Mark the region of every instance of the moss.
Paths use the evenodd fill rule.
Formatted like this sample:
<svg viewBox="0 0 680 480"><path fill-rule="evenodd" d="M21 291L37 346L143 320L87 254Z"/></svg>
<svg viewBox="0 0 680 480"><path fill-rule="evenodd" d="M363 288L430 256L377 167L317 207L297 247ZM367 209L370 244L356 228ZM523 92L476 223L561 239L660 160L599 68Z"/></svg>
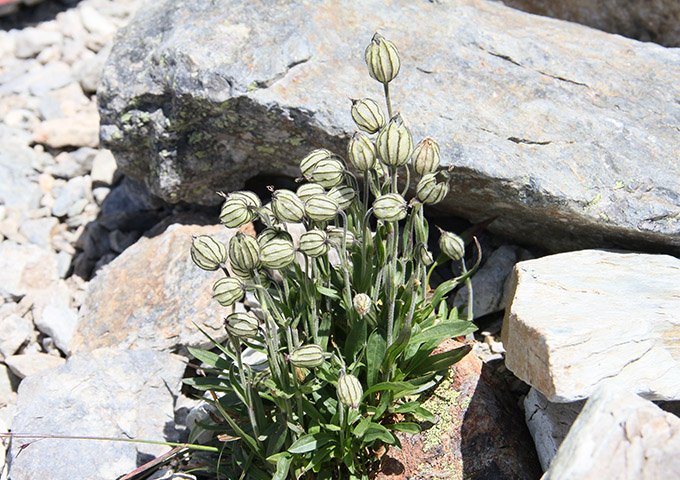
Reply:
<svg viewBox="0 0 680 480"><path fill-rule="evenodd" d="M284 142L296 147L299 146L304 143L304 138L300 136L293 136L284 140Z"/></svg>
<svg viewBox="0 0 680 480"><path fill-rule="evenodd" d="M276 150L273 146L269 145L261 145L256 147L256 150L261 153L263 153L274 154Z"/></svg>
<svg viewBox="0 0 680 480"><path fill-rule="evenodd" d="M451 380L447 377L439 386L434 393L422 406L433 413L437 419L436 423L429 429L425 433L425 438L423 447L423 451L426 452L432 448L440 445L442 437L446 435L450 426L454 419L451 410L451 405L456 403L460 396L460 392L453 388Z"/></svg>
<svg viewBox="0 0 680 480"><path fill-rule="evenodd" d="M131 112L127 112L120 117L120 122L124 124L128 123L130 122L132 118L132 114Z"/></svg>

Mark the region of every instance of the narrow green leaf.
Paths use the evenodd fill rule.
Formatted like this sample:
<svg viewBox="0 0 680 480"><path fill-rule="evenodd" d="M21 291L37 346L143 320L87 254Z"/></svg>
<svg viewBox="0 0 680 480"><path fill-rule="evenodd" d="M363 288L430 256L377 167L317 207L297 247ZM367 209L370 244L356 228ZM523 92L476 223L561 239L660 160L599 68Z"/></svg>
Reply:
<svg viewBox="0 0 680 480"><path fill-rule="evenodd" d="M294 454L310 452L324 445L334 438L333 435L325 433L318 433L314 434L308 434L301 437L291 445L288 449L289 452Z"/></svg>
<svg viewBox="0 0 680 480"><path fill-rule="evenodd" d="M319 285L315 285L318 292L322 295L335 299L340 300L340 296L336 290Z"/></svg>
<svg viewBox="0 0 680 480"><path fill-rule="evenodd" d="M366 352L367 374L367 384L370 389L375 383L385 354L386 342L380 333L376 329L370 336L368 340Z"/></svg>
<svg viewBox="0 0 680 480"><path fill-rule="evenodd" d="M366 398L372 394L379 391L389 391L396 392L411 391L418 387L414 387L411 383L405 382L381 382L368 389L364 394L363 398Z"/></svg>
<svg viewBox="0 0 680 480"><path fill-rule="evenodd" d="M272 475L272 480L286 480L293 459L293 455L280 455L277 459L276 466L276 470L273 476Z"/></svg>
<svg viewBox="0 0 680 480"><path fill-rule="evenodd" d="M386 425L387 428L391 430L396 431L412 434L420 433L421 429L417 423L409 422L401 422L394 424Z"/></svg>
<svg viewBox="0 0 680 480"><path fill-rule="evenodd" d="M463 345L463 346L447 352L429 356L426 361L424 361L414 367L410 368L409 373L414 376L445 369L461 360L464 356L470 352L472 348L468 345Z"/></svg>
<svg viewBox="0 0 680 480"><path fill-rule="evenodd" d="M477 327L471 322L459 320L460 321L443 321L412 336L409 344L415 344L433 341L440 342L446 339L466 335L477 330Z"/></svg>
<svg viewBox="0 0 680 480"><path fill-rule="evenodd" d="M423 407L419 407L415 410L414 414L418 417L426 421L434 423L435 421L435 417L433 413Z"/></svg>
<svg viewBox="0 0 680 480"><path fill-rule="evenodd" d="M372 443L376 440L380 440L387 444L391 444L393 440L394 435L390 432L383 426L379 424L372 422L369 426L364 435L362 441L362 445L368 445Z"/></svg>
<svg viewBox="0 0 680 480"><path fill-rule="evenodd" d="M223 358L223 357L216 353L204 350L191 347L188 347L189 352L198 360L206 364L216 368L225 370L229 368L232 362Z"/></svg>
<svg viewBox="0 0 680 480"><path fill-rule="evenodd" d="M355 323L345 341L345 352L344 350L345 359L350 362L354 361L355 357L361 350L366 343L367 335L367 322L362 319Z"/></svg>
<svg viewBox="0 0 680 480"><path fill-rule="evenodd" d="M364 417L357 425L354 429L353 431L354 435L358 438L360 438L364 435L371 423L371 418L369 415L368 417Z"/></svg>
<svg viewBox="0 0 680 480"><path fill-rule="evenodd" d="M398 356L405 350L409 343L411 336L412 329L409 327L403 327L399 334L391 346L386 351L381 368L385 371L389 369L393 364Z"/></svg>

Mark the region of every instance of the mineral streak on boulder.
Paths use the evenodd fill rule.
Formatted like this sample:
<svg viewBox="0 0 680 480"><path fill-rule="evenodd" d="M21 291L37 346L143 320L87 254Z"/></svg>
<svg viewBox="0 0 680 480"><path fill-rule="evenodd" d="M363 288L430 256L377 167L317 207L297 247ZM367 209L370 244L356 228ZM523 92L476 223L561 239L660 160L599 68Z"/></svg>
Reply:
<svg viewBox="0 0 680 480"><path fill-rule="evenodd" d="M168 1L148 2L128 28L119 33L99 89L102 142L114 152L122 172L147 182L155 194L170 202L216 203L213 191L235 189L260 172L299 176L297 161L312 148L324 146L343 154L347 137L354 131L347 97L382 97L382 86L368 77L362 54L375 29L396 43L402 54L402 71L391 84L394 107L403 114L417 141L428 135L440 141L444 167L454 166L452 191L440 208L478 222L497 215L490 230L557 251L595 245L680 252L680 169L677 147L680 142L680 52L560 21L538 17L484 0L451 2L290 0L258 3L224 0L212 2Z"/></svg>
<svg viewBox="0 0 680 480"><path fill-rule="evenodd" d="M680 260L669 256L588 250L559 254L518 263L515 268L510 289L512 300L504 319L502 338L506 351L505 364L515 375L541 392L549 401L565 403L588 398L602 382L609 379L633 392L651 400L680 400L680 304Z"/></svg>

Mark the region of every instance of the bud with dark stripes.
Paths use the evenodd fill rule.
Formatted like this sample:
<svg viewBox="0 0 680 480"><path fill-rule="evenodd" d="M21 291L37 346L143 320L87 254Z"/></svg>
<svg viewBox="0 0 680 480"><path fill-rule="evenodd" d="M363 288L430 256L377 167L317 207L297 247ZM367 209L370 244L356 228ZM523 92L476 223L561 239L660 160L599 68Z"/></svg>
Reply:
<svg viewBox="0 0 680 480"><path fill-rule="evenodd" d="M356 376L341 371L337 383L337 391L338 399L344 404L354 409L357 409L363 396L363 389L359 380Z"/></svg>
<svg viewBox="0 0 680 480"><path fill-rule="evenodd" d="M250 206L241 198L228 198L222 206L220 214L220 220L227 228L237 228L251 221L254 217L254 212Z"/></svg>
<svg viewBox="0 0 680 480"><path fill-rule="evenodd" d="M298 250L309 257L318 257L327 253L329 248L327 234L323 230L313 229L301 235Z"/></svg>
<svg viewBox="0 0 680 480"><path fill-rule="evenodd" d="M342 162L334 158L327 158L319 161L316 165L311 174L311 179L325 188L330 188L337 185L343 181L345 168Z"/></svg>
<svg viewBox="0 0 680 480"><path fill-rule="evenodd" d="M225 277L216 282L213 287L213 298L219 302L223 306L230 306L243 298L245 294L245 288L243 283L240 279L232 277Z"/></svg>
<svg viewBox="0 0 680 480"><path fill-rule="evenodd" d="M348 208L352 203L356 197L356 190L348 185L339 185L334 187L329 190L327 195L333 199L337 202L340 210L344 210Z"/></svg>
<svg viewBox="0 0 680 480"><path fill-rule="evenodd" d="M423 175L435 172L439 166L440 162L440 148L437 142L428 137L419 142L414 149L412 156L412 162L415 170L418 174Z"/></svg>
<svg viewBox="0 0 680 480"><path fill-rule="evenodd" d="M411 134L404 124L400 114L396 114L390 121L387 126L382 129L378 135L376 142L378 156L385 165L396 167L404 165L408 162L413 151L413 143Z"/></svg>
<svg viewBox="0 0 680 480"><path fill-rule="evenodd" d="M328 221L334 219L339 210L339 205L335 200L326 194L319 194L309 197L305 203L305 211L307 216L314 221Z"/></svg>
<svg viewBox="0 0 680 480"><path fill-rule="evenodd" d="M283 238L275 238L262 245L260 252L260 259L263 266L273 269L280 269L284 268L293 262L295 258L295 251L293 242Z"/></svg>
<svg viewBox="0 0 680 480"><path fill-rule="evenodd" d="M399 193L390 193L379 196L373 203L373 213L378 219L386 221L397 221L406 217L408 205L404 198Z"/></svg>
<svg viewBox="0 0 680 480"><path fill-rule="evenodd" d="M228 333L236 337L240 337L251 338L257 336L259 328L259 321L252 313L233 313L225 318L225 327Z"/></svg>
<svg viewBox="0 0 680 480"><path fill-rule="evenodd" d="M304 202L311 196L317 194L325 194L325 189L322 185L315 183L308 183L302 185L298 188L296 193L299 198Z"/></svg>
<svg viewBox="0 0 680 480"><path fill-rule="evenodd" d="M227 198L235 198L243 200L247 205L257 208L259 208L262 206L260 198L252 191L238 191L234 192L230 192L227 196Z"/></svg>
<svg viewBox="0 0 680 480"><path fill-rule="evenodd" d="M206 235L201 235L193 238L191 250L191 257L195 264L204 270L211 271L217 270L227 260L227 250L225 245Z"/></svg>
<svg viewBox="0 0 680 480"><path fill-rule="evenodd" d="M233 269L241 271L249 271L259 267L259 246L255 238L239 232L230 240L229 249L230 261Z"/></svg>
<svg viewBox="0 0 680 480"><path fill-rule="evenodd" d="M428 173L423 176L417 185L416 190L416 195L418 199L425 204L434 204L443 200L449 192L449 186L448 182L437 182L435 173Z"/></svg>
<svg viewBox="0 0 680 480"><path fill-rule="evenodd" d="M363 99L352 99L351 114L358 128L370 134L374 133L384 126L385 122L384 116L377 102L369 98Z"/></svg>
<svg viewBox="0 0 680 480"><path fill-rule="evenodd" d="M371 77L384 84L389 82L396 77L400 69L400 60L398 51L395 45L376 32L365 52L365 60Z"/></svg>
<svg viewBox="0 0 680 480"><path fill-rule="evenodd" d="M297 367L312 368L317 367L323 364L326 358L326 355L322 347L316 344L307 344L299 347L291 353L288 359L291 364Z"/></svg>
<svg viewBox="0 0 680 480"><path fill-rule="evenodd" d="M356 238L352 232L341 227L331 226L326 227L326 231L329 240L338 245L341 246L343 241L344 236L346 244L348 246L353 245L356 240Z"/></svg>
<svg viewBox="0 0 680 480"><path fill-rule="evenodd" d="M333 153L326 149L316 149L311 152L300 161L300 168L303 175L307 180L311 181L312 179L311 175L318 162L325 159L329 159L333 157Z"/></svg>
<svg viewBox="0 0 680 480"><path fill-rule="evenodd" d="M282 239L292 243L293 241L292 236L286 231L278 227L268 227L261 232L257 237L257 241L260 249L270 241L274 239Z"/></svg>
<svg viewBox="0 0 680 480"><path fill-rule="evenodd" d="M465 255L465 243L461 237L453 233L439 230L441 231L439 243L440 248L444 254L453 260L459 260Z"/></svg>
<svg viewBox="0 0 680 480"><path fill-rule="evenodd" d="M296 194L290 190L284 189L274 190L272 194L272 211L279 221L296 223L301 221L304 215L304 204Z"/></svg>
<svg viewBox="0 0 680 480"><path fill-rule="evenodd" d="M356 170L364 172L374 167L377 157L376 147L371 139L367 135L359 133L355 133L348 143L347 149L349 162Z"/></svg>

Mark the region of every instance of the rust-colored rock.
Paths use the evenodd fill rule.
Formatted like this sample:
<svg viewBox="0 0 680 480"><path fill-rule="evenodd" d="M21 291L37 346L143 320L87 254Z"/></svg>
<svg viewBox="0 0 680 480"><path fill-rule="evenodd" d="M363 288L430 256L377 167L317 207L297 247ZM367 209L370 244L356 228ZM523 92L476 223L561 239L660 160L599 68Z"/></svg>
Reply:
<svg viewBox="0 0 680 480"><path fill-rule="evenodd" d="M397 480L443 478L454 480L528 480L540 478L541 471L531 438L523 420L523 415L510 395L507 388L492 377L486 366L475 355L469 354L452 368L448 376L423 405L435 414L436 422L431 428L418 434L399 434L402 451L392 448L384 458L377 480ZM457 346L452 340L442 346L451 348Z"/></svg>

